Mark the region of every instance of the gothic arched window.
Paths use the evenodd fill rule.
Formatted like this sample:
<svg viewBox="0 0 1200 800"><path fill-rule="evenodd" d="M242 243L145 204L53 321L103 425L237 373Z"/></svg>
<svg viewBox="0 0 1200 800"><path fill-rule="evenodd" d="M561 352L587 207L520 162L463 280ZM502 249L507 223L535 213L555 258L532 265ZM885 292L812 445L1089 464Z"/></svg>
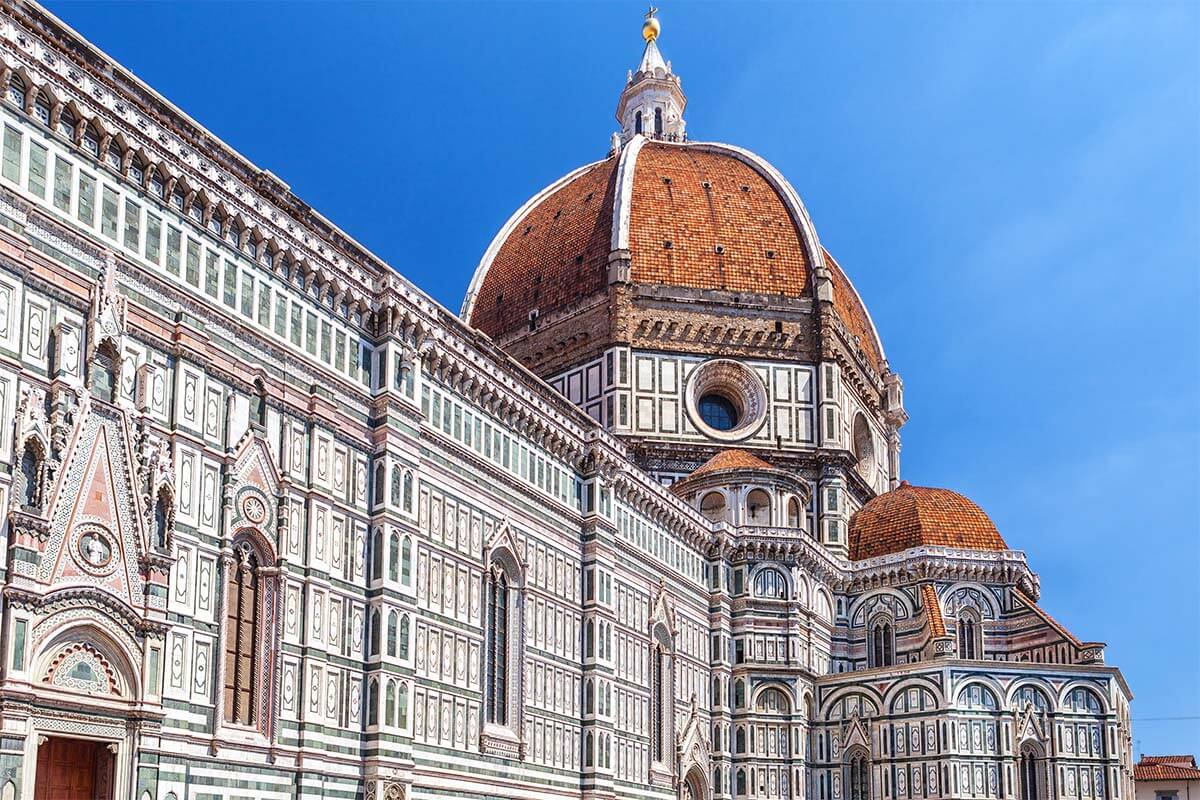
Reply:
<svg viewBox="0 0 1200 800"><path fill-rule="evenodd" d="M487 649L486 701L487 721L501 725L508 725L508 697L509 625L510 589L507 575L501 570L495 570L488 587L487 609L488 614Z"/></svg>
<svg viewBox="0 0 1200 800"><path fill-rule="evenodd" d="M642 113L640 110L635 113L635 134L643 134L643 122ZM23 98L22 103L23 105Z"/></svg>
<svg viewBox="0 0 1200 800"><path fill-rule="evenodd" d="M395 714L396 690L396 684L394 680L388 680L387 687L385 693L385 710L384 714L385 724L389 725L394 724Z"/></svg>
<svg viewBox="0 0 1200 800"><path fill-rule="evenodd" d="M380 653L381 635L381 615L379 610L376 609L371 612L369 626L369 633L368 637L369 643L369 655L376 656Z"/></svg>
<svg viewBox="0 0 1200 800"><path fill-rule="evenodd" d="M406 728L408 724L408 689L406 683L401 683L398 692L398 708L396 726L402 728Z"/></svg>
<svg viewBox="0 0 1200 800"><path fill-rule="evenodd" d="M372 538L371 580L377 580L383 578L384 550L384 541L382 531L376 530Z"/></svg>
<svg viewBox="0 0 1200 800"><path fill-rule="evenodd" d="M378 680L373 677L369 683L367 697L367 721L368 725L374 725L378 724L379 690Z"/></svg>
<svg viewBox="0 0 1200 800"><path fill-rule="evenodd" d="M256 724L256 700L259 688L255 666L260 657L259 650L262 634L261 603L261 565L257 554L247 540L242 540L234 545L234 560L226 577L226 607L225 720L232 723L249 726Z"/></svg>
<svg viewBox="0 0 1200 800"><path fill-rule="evenodd" d="M894 644L894 630L889 619L876 621L871 627L869 642L869 666L874 667L891 666L895 664Z"/></svg>
<svg viewBox="0 0 1200 800"><path fill-rule="evenodd" d="M870 800L870 765L866 753L856 749L847 760L845 783L849 789L847 796L848 800Z"/></svg>
<svg viewBox="0 0 1200 800"><path fill-rule="evenodd" d="M406 471L404 475L403 486L403 509L411 512L413 507L413 476L411 472Z"/></svg>
<svg viewBox="0 0 1200 800"><path fill-rule="evenodd" d="M401 502L401 472L398 466L393 465L391 475L391 494L390 501L392 506L399 507Z"/></svg>
<svg viewBox="0 0 1200 800"><path fill-rule="evenodd" d="M400 539L398 534L392 533L389 540L388 569L388 576L390 581L399 581L400 543Z"/></svg>
<svg viewBox="0 0 1200 800"><path fill-rule="evenodd" d="M411 585L411 540L408 536L403 539L401 563L401 582L406 585Z"/></svg>
<svg viewBox="0 0 1200 800"><path fill-rule="evenodd" d="M671 762L670 744L673 739L674 724L672 718L674 683L674 657L672 636L664 624L660 623L652 630L651 659L651 732L652 761L665 765Z"/></svg>
<svg viewBox="0 0 1200 800"><path fill-rule="evenodd" d="M409 616L406 614L400 617L399 635L398 657L403 660L407 660L409 656Z"/></svg>
<svg viewBox="0 0 1200 800"><path fill-rule="evenodd" d="M524 574L512 537L505 532L502 536L506 541L492 549L487 559L488 569L484 577L483 619L484 623L483 682L484 728L480 742L484 752L509 755L522 736L523 639L522 635Z"/></svg>
<svg viewBox="0 0 1200 800"><path fill-rule="evenodd" d="M980 625L976 618L969 612L963 612L959 617L957 623L957 633L958 657L965 659L973 659L980 658L982 654Z"/></svg>
<svg viewBox="0 0 1200 800"><path fill-rule="evenodd" d="M397 651L398 622L398 616L396 610L389 611L387 629L387 655L391 656L395 656Z"/></svg>
<svg viewBox="0 0 1200 800"><path fill-rule="evenodd" d="M1040 749L1034 743L1027 743L1021 747L1018 762L1019 800L1042 800L1044 795L1041 786L1039 763L1041 759Z"/></svg>
<svg viewBox="0 0 1200 800"><path fill-rule="evenodd" d="M21 78L14 74L10 81L9 86L8 97L10 101L21 110L25 110L27 99L27 90L25 85Z"/></svg>

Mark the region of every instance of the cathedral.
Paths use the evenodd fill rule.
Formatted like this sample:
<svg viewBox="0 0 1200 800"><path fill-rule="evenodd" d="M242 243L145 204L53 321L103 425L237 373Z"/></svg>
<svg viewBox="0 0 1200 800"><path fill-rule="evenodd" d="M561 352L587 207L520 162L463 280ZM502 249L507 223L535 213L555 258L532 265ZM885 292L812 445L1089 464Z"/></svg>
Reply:
<svg viewBox="0 0 1200 800"><path fill-rule="evenodd" d="M6 0L0 8L0 527L5 561L0 630L0 800L616 800L918 800L1133 800L1129 688L1100 643L1079 639L1039 606L1039 578L1016 545L1030 532L998 530L983 508L951 489L916 486L900 478L903 384L845 267L824 249L804 204L785 176L750 150L688 137L682 79L659 50L660 21L650 13L616 105L617 133L597 132L595 160L556 180L515 211L481 256L456 317L295 195L280 177L256 167L33 0Z"/></svg>

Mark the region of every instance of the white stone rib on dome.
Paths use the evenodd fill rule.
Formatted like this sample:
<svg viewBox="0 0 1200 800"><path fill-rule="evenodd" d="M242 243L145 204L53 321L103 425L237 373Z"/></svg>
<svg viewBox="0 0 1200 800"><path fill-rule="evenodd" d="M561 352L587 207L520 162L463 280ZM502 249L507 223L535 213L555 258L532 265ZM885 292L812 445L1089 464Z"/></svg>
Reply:
<svg viewBox="0 0 1200 800"><path fill-rule="evenodd" d="M728 144L715 142L693 142L679 143L655 141L656 144L695 149L732 156L756 170L775 190L784 201L800 233L814 269L827 269L824 252L809 214L798 194L786 178L767 161L752 151ZM611 250L625 250L629 248L632 195L637 156L648 139L638 134L631 140L621 155L614 197L613 231ZM869 311L847 274L842 270L848 285L867 318L881 360L887 360L883 345Z"/></svg>

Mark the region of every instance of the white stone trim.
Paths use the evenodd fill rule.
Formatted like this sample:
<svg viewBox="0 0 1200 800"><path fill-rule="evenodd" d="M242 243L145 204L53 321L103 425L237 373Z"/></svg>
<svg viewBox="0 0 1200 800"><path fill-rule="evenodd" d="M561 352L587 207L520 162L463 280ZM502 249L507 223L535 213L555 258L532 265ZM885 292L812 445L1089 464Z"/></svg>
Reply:
<svg viewBox="0 0 1200 800"><path fill-rule="evenodd" d="M610 251L629 250L629 231L632 200L633 182L638 154L646 142L646 138L640 134L634 136L622 151L617 170L617 177L614 195L614 205L612 219L612 232L610 242Z"/></svg>

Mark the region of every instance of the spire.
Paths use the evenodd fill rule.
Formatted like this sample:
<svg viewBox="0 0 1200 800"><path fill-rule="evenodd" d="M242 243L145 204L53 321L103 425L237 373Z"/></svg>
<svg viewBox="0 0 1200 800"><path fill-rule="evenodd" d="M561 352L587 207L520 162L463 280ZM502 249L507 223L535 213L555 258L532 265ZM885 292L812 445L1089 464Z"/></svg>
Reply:
<svg viewBox="0 0 1200 800"><path fill-rule="evenodd" d="M686 124L683 117L686 100L679 77L673 73L670 62L663 59L657 44L662 25L656 15L658 10L651 6L645 16L642 31L645 48L636 71L628 73L626 85L621 94L615 117L621 126L621 139L624 143L639 133L651 138L673 141L684 141Z"/></svg>

